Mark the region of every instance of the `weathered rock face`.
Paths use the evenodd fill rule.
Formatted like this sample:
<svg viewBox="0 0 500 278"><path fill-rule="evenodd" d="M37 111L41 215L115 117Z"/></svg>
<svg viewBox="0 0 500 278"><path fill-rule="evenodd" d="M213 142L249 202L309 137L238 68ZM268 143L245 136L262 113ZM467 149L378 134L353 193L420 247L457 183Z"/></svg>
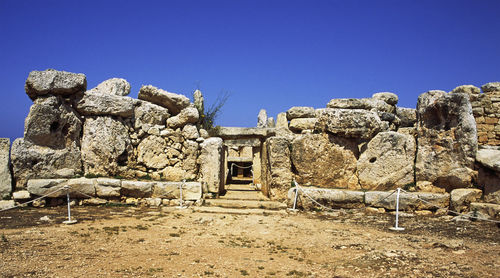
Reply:
<svg viewBox="0 0 500 278"><path fill-rule="evenodd" d="M187 124L193 124L197 123L199 119L199 115L198 110L193 106L192 108L191 106L184 109L177 115L167 119L167 126L171 128L177 128L182 127Z"/></svg>
<svg viewBox="0 0 500 278"><path fill-rule="evenodd" d="M414 127L417 121L417 118L416 109L411 108L407 108L397 107L396 111L396 115L400 120L400 127Z"/></svg>
<svg viewBox="0 0 500 278"><path fill-rule="evenodd" d="M290 120L298 118L314 118L315 116L315 109L312 107L292 107L286 112L286 116L287 120Z"/></svg>
<svg viewBox="0 0 500 278"><path fill-rule="evenodd" d="M87 84L86 78L84 74L78 74L62 71L57 71L53 69L49 69L44 71L31 71L26 81L25 88L27 94L32 100L40 96L50 94L68 96L76 93L85 91Z"/></svg>
<svg viewBox="0 0 500 278"><path fill-rule="evenodd" d="M378 134L368 143L367 148L361 155L357 163L359 182L363 189L372 190L390 190L410 184L414 182L414 172L413 168L414 164L416 149L416 143L414 137L410 135L402 134L395 132L382 132Z"/></svg>
<svg viewBox="0 0 500 278"><path fill-rule="evenodd" d="M222 152L223 142L221 138L216 137L212 137L205 140L200 144L201 149L199 159L200 168L199 172L200 176L200 180L204 182L206 187L210 193L219 194L223 186L223 164L224 162L222 158L223 156Z"/></svg>
<svg viewBox="0 0 500 278"><path fill-rule="evenodd" d="M470 186L475 175L474 164L477 148L477 140L476 125L473 117L468 95L461 93L448 93L441 91L430 91L419 96L417 108L418 118L418 150L416 162L416 182L430 182L435 186L443 188L449 191L455 188L466 187Z"/></svg>
<svg viewBox="0 0 500 278"><path fill-rule="evenodd" d="M289 128L292 131L301 133L300 132L303 130L314 130L315 126L316 126L317 120L316 118L295 118L290 121Z"/></svg>
<svg viewBox="0 0 500 278"><path fill-rule="evenodd" d="M480 149L477 153L476 158L477 162L481 164L484 167L479 167L478 180L478 185L483 188L484 192L484 200L491 203L500 204L500 150L490 149Z"/></svg>
<svg viewBox="0 0 500 278"><path fill-rule="evenodd" d="M115 95L111 94L101 93L100 91L92 93L89 91L79 97L76 103L76 110L81 114L87 116L118 116L126 118L131 117L134 113L134 99L128 97Z"/></svg>
<svg viewBox="0 0 500 278"><path fill-rule="evenodd" d="M88 198L88 196L95 196L95 189L94 180L90 179L81 178L77 179L31 179L28 181L27 188L30 194L37 196L43 196L49 194L49 197L53 198L66 196L66 190L60 190L66 185L70 187L69 191L70 197L75 198Z"/></svg>
<svg viewBox="0 0 500 278"><path fill-rule="evenodd" d="M4 199L10 195L12 191L12 179L9 166L10 164L10 139L6 138L0 138L0 200Z"/></svg>
<svg viewBox="0 0 500 278"><path fill-rule="evenodd" d="M169 158L167 155L167 145L165 141L162 137L156 136L149 136L140 142L137 148L138 155L137 156L137 161L143 164L149 168L161 169L169 165Z"/></svg>
<svg viewBox="0 0 500 278"><path fill-rule="evenodd" d="M82 122L78 114L70 105L66 104L62 98L54 96L37 98L31 107L30 111L25 121L25 127L24 136L25 140L30 142L36 145L50 147L58 149L70 147L74 144L79 145L81 130L82 126Z"/></svg>
<svg viewBox="0 0 500 278"><path fill-rule="evenodd" d="M332 208L357 208L364 207L364 197L365 193L361 191L342 190L334 189L310 188L304 187L300 187L298 205L307 210L310 210L314 208L317 208L317 204L313 203L309 198L304 195L304 193L306 194L316 201L327 207ZM288 193L288 199L291 200L290 205L293 205L293 201L295 196L295 188L291 188Z"/></svg>
<svg viewBox="0 0 500 278"><path fill-rule="evenodd" d="M106 176L115 176L118 172L118 167L126 165L128 157L132 151L130 138L128 132L128 128L121 122L110 117L96 117L86 119L83 130L83 135L81 143L83 165L86 173L98 174Z"/></svg>
<svg viewBox="0 0 500 278"><path fill-rule="evenodd" d="M121 194L127 196L142 198L146 197L150 197L152 194L154 183L152 182L130 181L122 181Z"/></svg>
<svg viewBox="0 0 500 278"><path fill-rule="evenodd" d="M189 99L185 96L173 93L168 92L150 85L142 86L139 92L138 97L139 99L147 101L159 105L163 107L168 108L169 112L175 115L181 112L184 108L188 107L190 103Z"/></svg>
<svg viewBox="0 0 500 278"><path fill-rule="evenodd" d="M340 145L341 141L333 142L326 135L316 134L306 134L296 138L292 143L291 161L295 170L295 177L298 183L302 185L312 185L325 188L340 188L359 189L358 179L356 175L356 154L353 148L357 149L357 145ZM346 140L344 143L349 144Z"/></svg>
<svg viewBox="0 0 500 278"><path fill-rule="evenodd" d="M204 98L201 91L200 90L196 90L193 94L194 105L197 109L200 115L202 115L203 114L205 110L204 105Z"/></svg>
<svg viewBox="0 0 500 278"><path fill-rule="evenodd" d="M384 126L377 113L370 111L356 109L352 110L348 109L336 109L329 108L325 109L317 109L317 116L318 120L316 124L315 131L326 132L343 137L350 138L370 139L379 132L383 130Z"/></svg>
<svg viewBox="0 0 500 278"><path fill-rule="evenodd" d="M451 191L450 195L451 205L452 209L458 212L460 212L467 211L469 207L470 203L478 201L481 198L482 192L480 189L465 188L458 188L460 189L455 189Z"/></svg>
<svg viewBox="0 0 500 278"><path fill-rule="evenodd" d="M333 99L327 104L327 108L353 109L358 109L378 111L380 112L395 113L395 106L388 104L386 101L374 98L359 98L361 99L353 98L350 99L346 98L342 98L340 99Z"/></svg>
<svg viewBox="0 0 500 278"><path fill-rule="evenodd" d="M90 90L91 93L98 93L114 95L119 96L127 96L130 92L131 87L129 81L128 83L125 79L119 78L113 78L104 81L101 83L96 87Z"/></svg>
<svg viewBox="0 0 500 278"><path fill-rule="evenodd" d="M259 128L263 128L267 127L268 120L267 113L265 109L261 109L259 112L258 116L257 127Z"/></svg>
<svg viewBox="0 0 500 278"><path fill-rule="evenodd" d="M286 199L288 189L290 188L293 177L291 170L290 150L289 146L291 142L285 137L272 137L265 140L262 162L263 176L266 187L267 194L276 199Z"/></svg>
<svg viewBox="0 0 500 278"><path fill-rule="evenodd" d="M476 160L484 166L490 169L495 171L500 172L500 150L490 149L480 149L479 151L478 149L476 156Z"/></svg>
<svg viewBox="0 0 500 278"><path fill-rule="evenodd" d="M485 84L481 86L481 90L482 89L484 93L495 92L500 92L500 82L491 82L486 84Z"/></svg>
<svg viewBox="0 0 500 278"><path fill-rule="evenodd" d="M71 177L78 173L81 173L82 169L81 153L79 148L74 141L73 145L66 148L58 149L35 145L21 138L17 138L12 145L11 156L11 160L13 167L13 175L15 182L15 188L20 189L25 188L28 179L45 178Z"/></svg>
<svg viewBox="0 0 500 278"><path fill-rule="evenodd" d="M288 129L288 122L286 113L280 113L277 115L276 128L279 128Z"/></svg>
<svg viewBox="0 0 500 278"><path fill-rule="evenodd" d="M158 105L153 104L145 101L138 100L134 111L135 123L134 125L137 130L144 124L155 125L165 125L168 118L170 116L167 109Z"/></svg>
<svg viewBox="0 0 500 278"><path fill-rule="evenodd" d="M380 92L372 95L373 100L374 99L378 99L383 101L390 105L396 105L398 102L398 97L396 94L389 92Z"/></svg>

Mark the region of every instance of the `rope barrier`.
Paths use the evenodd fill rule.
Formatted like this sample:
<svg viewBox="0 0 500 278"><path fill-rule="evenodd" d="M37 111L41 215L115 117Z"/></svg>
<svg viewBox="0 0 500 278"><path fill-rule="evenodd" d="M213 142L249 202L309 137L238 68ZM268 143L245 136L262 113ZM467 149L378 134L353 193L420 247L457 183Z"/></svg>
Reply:
<svg viewBox="0 0 500 278"><path fill-rule="evenodd" d="M22 207L28 204L36 201L49 196L57 192L66 189L63 187L60 188L47 194L34 199L27 202L16 205L12 207L7 208L0 210L0 212L6 211L12 209L20 207Z"/></svg>

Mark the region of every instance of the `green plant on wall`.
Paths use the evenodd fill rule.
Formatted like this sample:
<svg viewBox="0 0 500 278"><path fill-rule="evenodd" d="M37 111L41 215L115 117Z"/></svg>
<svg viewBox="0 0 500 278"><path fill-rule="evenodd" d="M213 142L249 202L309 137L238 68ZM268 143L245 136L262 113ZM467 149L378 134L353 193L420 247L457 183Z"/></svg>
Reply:
<svg viewBox="0 0 500 278"><path fill-rule="evenodd" d="M223 107L227 101L229 97L229 92L221 92L217 97L217 98L211 106L205 108L204 101L201 91L197 90L193 93L193 97L195 106L198 110L200 116L199 119L198 127L204 129L211 134L215 133L219 127L214 125L217 118L220 114Z"/></svg>

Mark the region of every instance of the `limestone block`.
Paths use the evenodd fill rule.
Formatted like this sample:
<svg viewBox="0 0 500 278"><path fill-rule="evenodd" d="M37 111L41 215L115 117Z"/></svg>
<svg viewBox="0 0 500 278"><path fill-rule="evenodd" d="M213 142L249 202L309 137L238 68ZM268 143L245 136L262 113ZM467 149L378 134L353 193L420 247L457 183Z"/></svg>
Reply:
<svg viewBox="0 0 500 278"><path fill-rule="evenodd" d="M79 74L62 71L58 71L53 69L49 69L44 71L34 71L30 72L25 85L25 90L27 94L32 100L40 96L50 94L68 96L76 93L85 91L87 85L86 76L83 74Z"/></svg>
<svg viewBox="0 0 500 278"><path fill-rule="evenodd" d="M264 177L267 188L276 196L271 196L277 199L286 199L288 190L290 187L293 177L291 170L290 147L289 148L291 142L285 137L272 137L267 139L264 146L265 150L263 153L264 157L263 159Z"/></svg>
<svg viewBox="0 0 500 278"><path fill-rule="evenodd" d="M29 191L25 190L21 190L23 191L19 191L13 192L12 196L12 200L13 199L17 201L18 200L26 200L31 198Z"/></svg>
<svg viewBox="0 0 500 278"><path fill-rule="evenodd" d="M385 128L376 112L356 109L344 109L328 108L326 109L319 109L316 111L318 120L316 125L315 130L322 132L326 132L343 137L350 138L370 139Z"/></svg>
<svg viewBox="0 0 500 278"><path fill-rule="evenodd" d="M410 108L397 107L396 111L396 115L400 120L400 127L414 127L417 121L417 118L416 109Z"/></svg>
<svg viewBox="0 0 500 278"><path fill-rule="evenodd" d="M483 93L498 92L500 91L500 82L489 82L491 83L487 83L481 86Z"/></svg>
<svg viewBox="0 0 500 278"><path fill-rule="evenodd" d="M366 150L362 153L357 162L357 169L359 181L361 188L368 190L390 190L410 184L414 182L414 162L416 150L416 144L415 139L412 135L407 135L391 131L378 133L367 145Z"/></svg>
<svg viewBox="0 0 500 278"><path fill-rule="evenodd" d="M29 179L45 178L71 177L82 171L82 166L81 153L75 142L69 148L57 149L35 145L21 138L17 138L12 145L11 156L11 160L13 167L13 174L16 189L24 189Z"/></svg>
<svg viewBox="0 0 500 278"><path fill-rule="evenodd" d="M15 201L13 200L0 200L0 210L12 208L15 206Z"/></svg>
<svg viewBox="0 0 500 278"><path fill-rule="evenodd" d="M300 118L313 118L316 116L315 111L316 110L312 107L291 107L286 113L286 119L289 120Z"/></svg>
<svg viewBox="0 0 500 278"><path fill-rule="evenodd" d="M52 198L65 197L66 195L66 190L62 189L67 185L69 186L69 193L71 198L90 198L87 196L95 196L95 191L94 180L82 178L76 179L32 179L28 180L27 187L28 192L33 195L38 196L44 196L50 194L48 197Z"/></svg>
<svg viewBox="0 0 500 278"><path fill-rule="evenodd" d="M261 109L258 115L257 128L263 128L267 127L268 120L267 113L265 109Z"/></svg>
<svg viewBox="0 0 500 278"><path fill-rule="evenodd" d="M455 189L451 191L450 195L451 205L452 209L458 212L463 212L468 210L470 203L475 202L476 202L481 198L482 192L480 189L466 188L458 188L460 189Z"/></svg>
<svg viewBox="0 0 500 278"><path fill-rule="evenodd" d="M188 200L195 201L200 199L202 195L201 186L201 182L157 182L154 187L152 196L165 199L180 199L180 187L182 184L182 196L183 200Z"/></svg>
<svg viewBox="0 0 500 278"><path fill-rule="evenodd" d="M416 181L430 181L435 186L443 188L449 191L456 188L469 187L477 174L474 170L474 165L477 149L477 135L476 126L468 96L463 93L448 93L441 91L430 91L419 96L417 107L417 111L419 115L418 128L418 150L416 162Z"/></svg>
<svg viewBox="0 0 500 278"><path fill-rule="evenodd" d="M197 163L198 153L199 155L198 148L199 146L197 142L191 140L187 140L183 143L183 147L182 152L184 155L183 163L182 168L186 173L185 179L193 179L197 176L198 172L199 165Z"/></svg>
<svg viewBox="0 0 500 278"><path fill-rule="evenodd" d="M137 162L141 163L147 167L157 169L161 169L169 165L169 158L166 153L167 149L167 145L165 139L161 137L157 136L148 136L140 142L137 148Z"/></svg>
<svg viewBox="0 0 500 278"><path fill-rule="evenodd" d="M358 180L356 173L356 156L357 146L347 142L335 141L333 137L329 137L323 134L307 134L298 137L291 142L291 161L295 168L297 182L302 185L310 185L325 188L338 188L359 189ZM286 146L287 150L290 147Z"/></svg>
<svg viewBox="0 0 500 278"><path fill-rule="evenodd" d="M98 93L114 95L119 96L125 96L129 95L131 87L129 81L128 83L125 79L119 78L112 78L102 82L96 87L90 90L90 92L94 93Z"/></svg>
<svg viewBox="0 0 500 278"><path fill-rule="evenodd" d="M483 166L479 166L478 177L478 186L483 189L483 197L485 202L491 203L500 204L500 172L492 170L488 168Z"/></svg>
<svg viewBox="0 0 500 278"><path fill-rule="evenodd" d="M240 153L240 157L250 158L253 157L253 148L250 146L245 146L241 147Z"/></svg>
<svg viewBox="0 0 500 278"><path fill-rule="evenodd" d="M194 124L198 122L199 118L199 113L197 109L193 106L192 108L191 106L182 110L178 115L171 117L167 119L167 126L174 129L178 128L182 128L184 126L188 124Z"/></svg>
<svg viewBox="0 0 500 278"><path fill-rule="evenodd" d="M133 117L134 111L135 100L129 97L103 93L99 92L95 92L87 91L81 97L77 98L76 103L76 110L81 114L87 116L119 116L125 118Z"/></svg>
<svg viewBox="0 0 500 278"><path fill-rule="evenodd" d="M288 129L288 125L287 114L285 113L279 113L277 116L276 128L281 128Z"/></svg>
<svg viewBox="0 0 500 278"><path fill-rule="evenodd" d="M295 118L290 121L289 128L292 131L296 132L300 132L303 130L314 130L316 124L318 119L314 118Z"/></svg>
<svg viewBox="0 0 500 278"><path fill-rule="evenodd" d="M391 113L395 113L395 106L389 104L382 100L373 98L341 98L339 99L333 99L327 104L327 108L353 109L357 109L370 110Z"/></svg>
<svg viewBox="0 0 500 278"><path fill-rule="evenodd" d="M122 181L118 179L106 178L97 178L95 182L96 194L99 197L120 197L121 182Z"/></svg>
<svg viewBox="0 0 500 278"><path fill-rule="evenodd" d="M170 116L168 109L158 105L146 101L136 100L136 106L134 112L135 121L134 126L138 130L142 125L146 124L155 125L160 125L165 126L167 120Z"/></svg>
<svg viewBox="0 0 500 278"><path fill-rule="evenodd" d="M491 217L496 219L500 219L500 204L480 203L476 202L472 202L471 204L470 202L470 211L476 211L481 214L490 216Z"/></svg>
<svg viewBox="0 0 500 278"><path fill-rule="evenodd" d="M24 139L36 145L60 149L72 146L74 144L79 145L80 137L82 126L82 121L79 115L70 105L65 103L61 97L51 96L40 98L35 100L25 121Z"/></svg>
<svg viewBox="0 0 500 278"><path fill-rule="evenodd" d="M195 140L199 137L199 133L195 125L185 125L182 130L182 134L185 139L188 139Z"/></svg>
<svg viewBox="0 0 500 278"><path fill-rule="evenodd" d="M125 166L128 160L128 156L133 153L131 142L128 132L128 128L120 121L110 117L94 117L87 118L84 124L82 140L81 144L83 165L86 173L98 174L106 176L115 176L119 171L119 166Z"/></svg>
<svg viewBox="0 0 500 278"><path fill-rule="evenodd" d="M204 99L201 91L199 90L195 90L195 91L193 94L194 105L197 109L199 111L200 115L204 113L205 109L204 108Z"/></svg>
<svg viewBox="0 0 500 278"><path fill-rule="evenodd" d="M372 95L372 98L381 100L385 102L390 105L396 105L398 102L398 96L395 94L391 92L379 92Z"/></svg>
<svg viewBox="0 0 500 278"><path fill-rule="evenodd" d="M479 97L480 92L481 92L479 88L475 86L471 85L462 85L453 89L450 93L464 93L468 95L471 102L476 101Z"/></svg>
<svg viewBox="0 0 500 278"><path fill-rule="evenodd" d="M447 208L449 204L449 194L445 193L427 193L417 192L409 193L401 192L399 202L400 200L399 207L402 210L423 210L443 208ZM365 205L373 207L380 207L391 210L395 210L396 207L397 193L393 191L367 191L365 194ZM425 202L421 200L425 200Z"/></svg>
<svg viewBox="0 0 500 278"><path fill-rule="evenodd" d="M171 166L167 167L161 171L161 173L164 179L168 181L181 181L184 179L193 178L192 175L188 177L187 173L182 167L178 167L176 164L175 166Z"/></svg>
<svg viewBox="0 0 500 278"><path fill-rule="evenodd" d="M10 170L10 138L0 138L0 200L9 197L12 191L12 178Z"/></svg>
<svg viewBox="0 0 500 278"><path fill-rule="evenodd" d="M223 142L221 138L216 137L212 137L207 139L200 144L201 149L199 159L200 168L199 172L200 176L200 180L208 190L208 192L214 193L218 194L223 186L223 177L224 179L223 170Z"/></svg>
<svg viewBox="0 0 500 278"><path fill-rule="evenodd" d="M269 117L267 120L267 127L270 128L274 128L276 125L275 121L273 117Z"/></svg>
<svg viewBox="0 0 500 278"><path fill-rule="evenodd" d="M147 101L159 105L163 107L168 108L169 112L176 115L189 106L190 103L189 98L183 95L168 92L150 85L142 86L139 92L138 97L139 99Z"/></svg>
<svg viewBox="0 0 500 278"><path fill-rule="evenodd" d="M481 163L484 166L490 169L495 171L500 172L500 150L490 149L480 149L477 151L476 158L477 162Z"/></svg>
<svg viewBox="0 0 500 278"><path fill-rule="evenodd" d="M134 181L124 181L126 180L122 181L121 194L123 196L138 198L142 198L149 197L151 196L153 187L155 183L154 182Z"/></svg>
<svg viewBox="0 0 500 278"><path fill-rule="evenodd" d="M306 194L313 199L323 205L330 208L357 208L364 207L364 192L360 191L343 190L335 189L314 188L308 187L300 187L299 194L299 204L305 209L309 209L318 208L318 205L312 202L305 194ZM295 188L291 188L288 192L288 201L289 205L293 205L293 203L295 196Z"/></svg>

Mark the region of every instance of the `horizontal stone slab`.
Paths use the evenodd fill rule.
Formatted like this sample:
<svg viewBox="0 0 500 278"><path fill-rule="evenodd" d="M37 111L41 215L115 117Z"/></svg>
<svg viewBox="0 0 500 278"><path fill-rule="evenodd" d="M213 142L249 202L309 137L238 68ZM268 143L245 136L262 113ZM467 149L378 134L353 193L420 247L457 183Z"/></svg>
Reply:
<svg viewBox="0 0 500 278"><path fill-rule="evenodd" d="M199 200L202 195L201 183L197 182L185 182L183 185L183 182L156 182L154 186L153 191L152 197L167 199L180 199L180 187L182 184L182 190L183 200Z"/></svg>
<svg viewBox="0 0 500 278"><path fill-rule="evenodd" d="M275 132L274 128L252 128L232 127L222 127L218 129L217 128L215 136L222 137L220 138L227 139L249 137L259 137L264 138L275 134Z"/></svg>
<svg viewBox="0 0 500 278"><path fill-rule="evenodd" d="M46 197L55 198L62 197L66 196L66 190L62 188L69 185L69 193L71 198L89 198L89 196L94 197L95 195L95 185L93 179L80 178L76 179L34 179L28 180L27 188L29 193L33 195L40 196L44 196L50 194Z"/></svg>
<svg viewBox="0 0 500 278"><path fill-rule="evenodd" d="M120 191L121 195L132 197L141 198L150 197L152 193L153 187L155 183L154 182L134 181L122 181L122 186Z"/></svg>
<svg viewBox="0 0 500 278"><path fill-rule="evenodd" d="M317 206L317 204L314 204L309 198L309 197L313 199L323 205L327 207L334 208L358 208L364 206L364 192L358 191L335 189L312 188L308 187L300 187L299 194L303 208L307 208ZM291 188L288 192L288 199L291 200L292 204L295 197L295 188Z"/></svg>
<svg viewBox="0 0 500 278"><path fill-rule="evenodd" d="M496 204L488 203L482 203L474 202L470 204L470 211L472 212L476 211L485 215L487 215L498 220L500 220L500 205Z"/></svg>

